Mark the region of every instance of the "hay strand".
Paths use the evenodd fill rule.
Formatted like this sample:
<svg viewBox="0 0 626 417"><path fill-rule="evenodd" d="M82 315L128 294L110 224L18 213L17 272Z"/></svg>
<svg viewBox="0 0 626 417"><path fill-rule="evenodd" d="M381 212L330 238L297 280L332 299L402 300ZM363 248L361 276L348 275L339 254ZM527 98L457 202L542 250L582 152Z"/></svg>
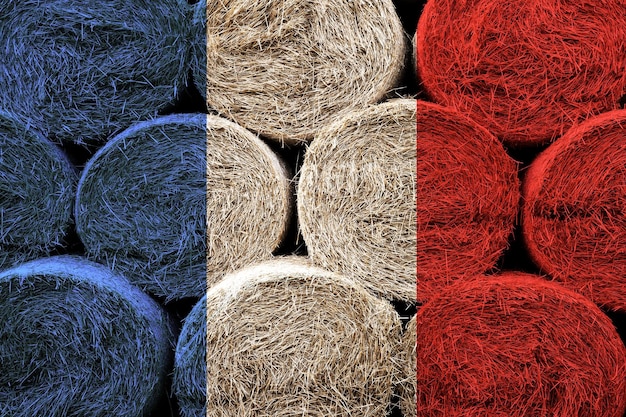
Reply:
<svg viewBox="0 0 626 417"><path fill-rule="evenodd" d="M206 414L216 417L289 416L299 415L316 416L369 417L385 415L392 393L392 387L398 377L398 367L393 356L400 339L400 320L390 304L374 297L353 282L329 272L311 266L307 261L293 258L274 260L246 268L230 275L208 291L206 298L206 340L207 345L193 345L199 358L206 351ZM201 319L192 319L184 324L201 325ZM199 406L205 397L203 393L194 403ZM205 416L198 413L189 416Z"/></svg>
<svg viewBox="0 0 626 417"><path fill-rule="evenodd" d="M0 415L16 417L46 416L51 417L84 416L103 417L107 416L132 417L147 415L164 388L163 383L170 363L173 335L166 315L157 304L122 277L101 266L76 257L63 256L36 260L0 273L0 355L2 359L2 371L0 375Z"/></svg>
<svg viewBox="0 0 626 417"><path fill-rule="evenodd" d="M406 330L402 338L402 343L400 353L403 366L402 369L403 375L402 382L399 386L400 407L402 411L403 417L416 417L416 377L417 367L416 358L417 354L416 350L417 344L417 330L416 315L407 324Z"/></svg>
<svg viewBox="0 0 626 417"><path fill-rule="evenodd" d="M415 253L416 249L415 194L416 133L415 100L400 99L353 112L322 130L307 150L298 185L298 211L301 230L312 260L324 268L352 277L369 290L383 297L404 300L415 300Z"/></svg>
<svg viewBox="0 0 626 417"><path fill-rule="evenodd" d="M527 170L523 190L524 196L522 230L526 245L532 258L542 270L571 289L582 293L598 303L612 309L626 311L626 261L624 246L626 239L626 217L624 211L624 199L626 195L626 128L626 110L616 110L590 119L571 129L537 157Z"/></svg>
<svg viewBox="0 0 626 417"><path fill-rule="evenodd" d="M126 128L134 121L156 116L158 110L173 101L186 79L189 7L184 0L162 0L154 2L120 0L97 2L91 0L13 1L2 0L0 7L0 102L10 110L31 121L47 137L56 141L85 142L101 141Z"/></svg>
<svg viewBox="0 0 626 417"><path fill-rule="evenodd" d="M202 1L197 4L195 24L197 46L194 72L198 89L205 92L208 106L245 127L269 138L292 143L311 140L319 129L337 118L337 113L346 110L351 111L380 100L396 85L404 65L405 47L404 32L391 0L326 0L322 1L272 0L251 3L243 0Z"/></svg>
<svg viewBox="0 0 626 417"><path fill-rule="evenodd" d="M172 300L187 297L201 297L207 288L225 274L251 262L269 258L282 239L290 213L290 190L287 175L276 155L254 135L233 123L219 117L198 114L168 116L137 124L114 138L88 162L79 182L76 205L77 230L90 256L129 277L131 281L153 294Z"/></svg>
<svg viewBox="0 0 626 417"><path fill-rule="evenodd" d="M474 276L493 268L507 246L515 224L520 196L516 165L495 137L479 125L452 109L429 103L419 101L417 116L419 135L417 143L417 253L418 301L426 301L446 285L456 280Z"/></svg>
<svg viewBox="0 0 626 417"><path fill-rule="evenodd" d="M71 218L77 175L66 156L57 147L34 130L18 120L15 116L0 110L0 267L5 268L9 266L50 254L55 249L61 247L72 222Z"/></svg>
<svg viewBox="0 0 626 417"><path fill-rule="evenodd" d="M572 2L548 0L517 0L503 3L497 0L431 0L426 4L418 24L417 39L419 70L425 89L435 101L458 109L468 115L507 143L513 145L525 145L545 143L564 133L568 128L590 116L617 108L626 88L626 15L624 11L626 4L623 0L609 0L597 2Z"/></svg>
<svg viewBox="0 0 626 417"><path fill-rule="evenodd" d="M502 276L455 282L421 307L417 315L417 411L418 417L527 417L578 416L611 417L622 416L626 410L626 350L611 321L589 300L552 282L521 273L507 273Z"/></svg>

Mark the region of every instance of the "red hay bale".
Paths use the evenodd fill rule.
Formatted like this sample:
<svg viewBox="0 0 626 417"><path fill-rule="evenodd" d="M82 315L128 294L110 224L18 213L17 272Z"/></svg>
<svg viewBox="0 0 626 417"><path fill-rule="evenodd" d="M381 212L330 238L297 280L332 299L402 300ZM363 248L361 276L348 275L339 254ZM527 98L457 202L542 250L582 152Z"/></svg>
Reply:
<svg viewBox="0 0 626 417"><path fill-rule="evenodd" d="M585 1L541 0L516 0L504 2L497 0L431 0L426 5L418 25L417 41L419 69L425 88L435 101L460 109L509 144L535 144L554 139L574 124L591 115L617 108L626 86L626 0Z"/></svg>
<svg viewBox="0 0 626 417"><path fill-rule="evenodd" d="M589 300L554 283L527 274L508 273L498 277L480 277L474 280L454 283L422 307L417 315L417 417L613 417L622 416L626 408L626 349L610 320Z"/></svg>
<svg viewBox="0 0 626 417"><path fill-rule="evenodd" d="M522 230L531 257L543 271L570 288L587 296L597 303L612 309L626 311L626 208L624 204L626 196L626 110L616 110L590 119L571 129L536 158L527 171L523 189L524 196Z"/></svg>
<svg viewBox="0 0 626 417"><path fill-rule="evenodd" d="M506 153L497 139L486 130L454 110L418 100L417 111L418 136L417 145L417 276L418 280L417 301L425 301L444 286L454 280L482 273L492 268L508 244L508 239L512 232L517 214L519 199L519 184L515 163Z"/></svg>

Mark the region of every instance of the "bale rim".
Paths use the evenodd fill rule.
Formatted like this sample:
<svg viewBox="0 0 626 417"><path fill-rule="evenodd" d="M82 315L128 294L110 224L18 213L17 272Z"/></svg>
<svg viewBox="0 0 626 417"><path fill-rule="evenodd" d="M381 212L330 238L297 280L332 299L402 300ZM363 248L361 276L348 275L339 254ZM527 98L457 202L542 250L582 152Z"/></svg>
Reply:
<svg viewBox="0 0 626 417"><path fill-rule="evenodd" d="M417 354L416 350L417 346L417 317L415 314L408 323L404 335L403 333L401 348L399 352L403 375L402 381L399 385L400 407L404 417L416 417L416 382L417 364L416 360Z"/></svg>
<svg viewBox="0 0 626 417"><path fill-rule="evenodd" d="M626 174L624 153L626 110L617 110L594 117L571 129L538 156L528 168L523 187L522 230L525 243L532 258L543 271L566 286L587 296L597 303L614 310L626 311L626 292L624 288L626 269L623 246L626 236L625 214L623 210L626 191L624 178Z"/></svg>
<svg viewBox="0 0 626 417"><path fill-rule="evenodd" d="M0 50L3 74L0 78L0 102L10 110L31 121L44 135L54 141L83 142L91 143L103 141L136 121L156 116L158 110L171 103L186 80L189 55L188 48L190 6L183 0L163 0L156 2L118 0L94 3L86 0L14 1L0 0L0 45L6 46Z"/></svg>
<svg viewBox="0 0 626 417"><path fill-rule="evenodd" d="M419 70L425 89L432 98L441 104L458 108L510 145L536 145L553 140L573 125L592 115L618 108L621 96L626 92L626 17L624 0L609 0L597 2L568 2L557 0L517 0L504 3L496 0L432 0L427 2L418 24L417 39Z"/></svg>
<svg viewBox="0 0 626 417"><path fill-rule="evenodd" d="M622 416L626 410L626 349L610 319L589 300L553 282L523 273L507 273L497 277L480 277L467 281L457 281L421 307L417 315L417 417L473 417L477 416L522 417L580 416L607 417Z"/></svg>
<svg viewBox="0 0 626 417"><path fill-rule="evenodd" d="M18 120L16 116L0 109L0 267L7 267L50 254L53 250L61 247L72 223L71 217L75 194L75 188L78 177L66 156L62 151L32 128Z"/></svg>
<svg viewBox="0 0 626 417"><path fill-rule="evenodd" d="M208 291L206 298L206 376L208 384L206 395L207 415L218 417L234 416L249 417L261 415L284 416L306 414L310 416L356 416L369 417L385 415L399 371L393 355L399 344L401 327L398 315L388 303L373 296L352 281L312 266L306 259L293 257L274 260L245 268L228 276Z"/></svg>
<svg viewBox="0 0 626 417"><path fill-rule="evenodd" d="M171 300L186 297L201 297L209 287L225 274L251 262L269 258L282 239L290 212L290 184L283 166L270 148L250 132L226 120L212 115L197 114L193 115L174 115L136 124L111 140L87 164L79 182L75 211L77 230L90 257L104 263L121 272L138 285L151 293Z"/></svg>
<svg viewBox="0 0 626 417"><path fill-rule="evenodd" d="M333 121L342 110L351 111L380 100L398 83L404 64L406 41L403 28L391 0L356 0L348 2L341 0L308 1L294 0L269 0L255 3L239 0L217 2L200 1L196 6L195 21L196 38L194 72L199 90L205 93L207 105L228 118L262 135L282 142L295 143L311 140L320 127Z"/></svg>
<svg viewBox="0 0 626 417"><path fill-rule="evenodd" d="M0 273L0 351L3 357L0 378L0 414L15 417L47 416L52 417L79 416L107 416L134 417L147 414L162 391L171 358L173 330L165 313L153 300L133 286L124 278L99 265L77 257L61 256L31 261Z"/></svg>
<svg viewBox="0 0 626 417"><path fill-rule="evenodd" d="M492 269L506 248L516 222L520 196L516 163L506 153L501 143L485 129L453 109L419 101L417 119L419 130L417 172L417 255L418 301L424 302L445 286L456 280L474 276Z"/></svg>
<svg viewBox="0 0 626 417"><path fill-rule="evenodd" d="M298 211L301 230L312 260L322 267L353 278L372 292L383 297L404 300L415 300L416 240L415 202L416 126L416 100L398 99L350 113L323 129L307 149L298 184Z"/></svg>

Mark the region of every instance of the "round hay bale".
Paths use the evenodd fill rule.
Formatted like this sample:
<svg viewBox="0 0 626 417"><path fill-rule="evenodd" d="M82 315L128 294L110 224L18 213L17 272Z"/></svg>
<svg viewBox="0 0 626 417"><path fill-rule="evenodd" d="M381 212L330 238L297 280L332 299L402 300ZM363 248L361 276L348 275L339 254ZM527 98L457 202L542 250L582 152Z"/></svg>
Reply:
<svg viewBox="0 0 626 417"><path fill-rule="evenodd" d="M206 370L207 366L206 356L207 322L206 318L207 310L206 295L195 305L185 320L176 346L172 387L172 392L176 396L180 412L182 417L203 417L207 416L206 400L207 386Z"/></svg>
<svg viewBox="0 0 626 417"><path fill-rule="evenodd" d="M415 194L416 135L415 100L399 99L350 113L321 131L307 150L300 174L298 189L298 212L301 230L311 259L320 266L355 279L373 293L390 299L415 300L415 253L416 249Z"/></svg>
<svg viewBox="0 0 626 417"><path fill-rule="evenodd" d="M173 335L167 316L155 302L120 276L101 266L77 257L62 256L32 261L0 273L0 355L2 359L2 371L0 375L0 415L16 417L46 416L51 417L82 416L102 417L106 416L133 417L147 415L162 392L171 359Z"/></svg>
<svg viewBox="0 0 626 417"><path fill-rule="evenodd" d="M626 88L626 17L624 0L605 0L597 2L569 2L558 0L516 0L503 3L498 0L429 0L418 23L417 42L419 70L424 87L435 101L458 109L468 115L507 143L513 145L533 145L547 142L562 134L571 126L591 115L617 108Z"/></svg>
<svg viewBox="0 0 626 417"><path fill-rule="evenodd" d="M89 0L12 1L0 0L0 45L4 46L0 54L2 69L0 77L0 102L10 110L31 121L47 137L55 141L88 142L101 141L124 129L137 120L143 120L156 115L158 110L173 101L186 80L188 63L189 7L185 0L167 0L153 1L119 0L100 2Z"/></svg>
<svg viewBox="0 0 626 417"><path fill-rule="evenodd" d="M493 417L562 416L621 417L626 409L626 350L611 321L589 300L556 284L534 276L518 273L506 273L501 276L457 282L445 289L421 308L417 314L417 417L465 417L488 416Z"/></svg>
<svg viewBox="0 0 626 417"><path fill-rule="evenodd" d="M204 295L206 288L225 274L251 262L269 258L281 241L290 213L290 184L284 169L275 154L253 134L229 121L215 116L197 114L167 116L135 125L114 138L96 153L87 164L79 182L75 212L78 233L90 257L106 264L149 292L170 300Z"/></svg>
<svg viewBox="0 0 626 417"><path fill-rule="evenodd" d="M251 3L243 0L203 1L198 3L195 21L196 39L194 72L199 90L206 94L207 105L246 128L276 140L293 143L311 140L319 129L337 118L338 112L354 110L378 101L396 86L403 69L406 43L403 28L391 0L327 0L323 1L301 0L271 0Z"/></svg>
<svg viewBox="0 0 626 417"><path fill-rule="evenodd" d="M404 417L416 417L416 379L417 365L416 360L417 332L416 315L409 322L402 338L402 348L400 352L403 365L403 379L401 385L399 386L400 406Z"/></svg>
<svg viewBox="0 0 626 417"><path fill-rule="evenodd" d="M71 227L71 217L75 194L75 187L78 176L63 152L33 129L18 120L15 116L0 110L0 267L5 267L50 254L53 250L62 246L64 238Z"/></svg>
<svg viewBox="0 0 626 417"><path fill-rule="evenodd" d="M485 129L453 109L419 101L417 115L419 138L417 142L417 253L418 301L426 301L442 288L455 280L473 276L493 268L507 246L515 224L520 196L516 163L508 156L500 143Z"/></svg>
<svg viewBox="0 0 626 417"><path fill-rule="evenodd" d="M582 293L598 303L612 309L626 311L626 262L624 246L626 239L626 214L623 209L626 196L626 110L617 110L594 117L571 129L537 157L527 170L523 188L523 212L522 230L525 242L532 259L543 271L570 288Z"/></svg>
<svg viewBox="0 0 626 417"><path fill-rule="evenodd" d="M194 371L198 381L205 370L208 383L205 391L195 390L197 396L189 408L195 410L187 416L210 415L216 417L289 416L305 414L311 416L348 416L377 417L386 414L399 371L394 355L400 341L400 319L390 304L373 296L355 283L332 273L314 267L305 261L293 258L274 260L243 269L226 277L222 282L209 289L206 298L206 316L201 317L203 311L197 311L195 318L186 320L185 325L197 328L183 330L183 334L197 334L197 344L187 336L179 347L197 349L190 364L201 368ZM174 383L187 384L191 379L179 379ZM207 338L201 336L205 319ZM207 407L200 413L200 407L205 401ZM198 360L206 353L206 362ZM189 406L183 402L183 411Z"/></svg>

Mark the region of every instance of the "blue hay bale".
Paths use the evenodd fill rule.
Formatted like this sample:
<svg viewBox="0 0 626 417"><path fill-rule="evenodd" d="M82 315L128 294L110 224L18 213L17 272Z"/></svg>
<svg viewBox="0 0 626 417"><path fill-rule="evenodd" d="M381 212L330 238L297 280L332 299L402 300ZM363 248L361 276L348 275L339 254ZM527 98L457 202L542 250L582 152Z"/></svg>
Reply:
<svg viewBox="0 0 626 417"><path fill-rule="evenodd" d="M174 367L173 392L178 400L179 409L183 417L201 417L206 416L206 341L207 333L206 324L206 295L196 304L184 321L176 348Z"/></svg>
<svg viewBox="0 0 626 417"><path fill-rule="evenodd" d="M188 61L188 25L191 9L185 0L161 0L157 1L119 0L96 2L89 0L16 1L0 0L0 103L25 118L29 117L45 136L55 141L88 142L101 141L129 126L133 121L155 116L158 110L174 100L178 91L186 81Z"/></svg>
<svg viewBox="0 0 626 417"><path fill-rule="evenodd" d="M148 414L164 389L164 383L171 361L173 330L165 313L154 301L122 277L102 266L77 257L61 256L32 261L0 273L0 355L1 359L0 386L0 415L16 417L85 417L140 417Z"/></svg>
<svg viewBox="0 0 626 417"><path fill-rule="evenodd" d="M28 126L20 122L15 116L0 110L0 268L9 266L49 254L55 249L63 245L64 238L71 226L71 215L74 202L77 174L67 158L59 148Z"/></svg>
<svg viewBox="0 0 626 417"><path fill-rule="evenodd" d="M205 293L207 285L213 284L225 274L251 262L269 258L282 239L291 210L290 185L287 176L276 155L253 134L231 122L215 116L200 114L177 114L139 123L112 139L88 161L78 185L75 213L78 234L83 242L89 257L118 271L145 290L168 301L188 297L200 298Z"/></svg>

